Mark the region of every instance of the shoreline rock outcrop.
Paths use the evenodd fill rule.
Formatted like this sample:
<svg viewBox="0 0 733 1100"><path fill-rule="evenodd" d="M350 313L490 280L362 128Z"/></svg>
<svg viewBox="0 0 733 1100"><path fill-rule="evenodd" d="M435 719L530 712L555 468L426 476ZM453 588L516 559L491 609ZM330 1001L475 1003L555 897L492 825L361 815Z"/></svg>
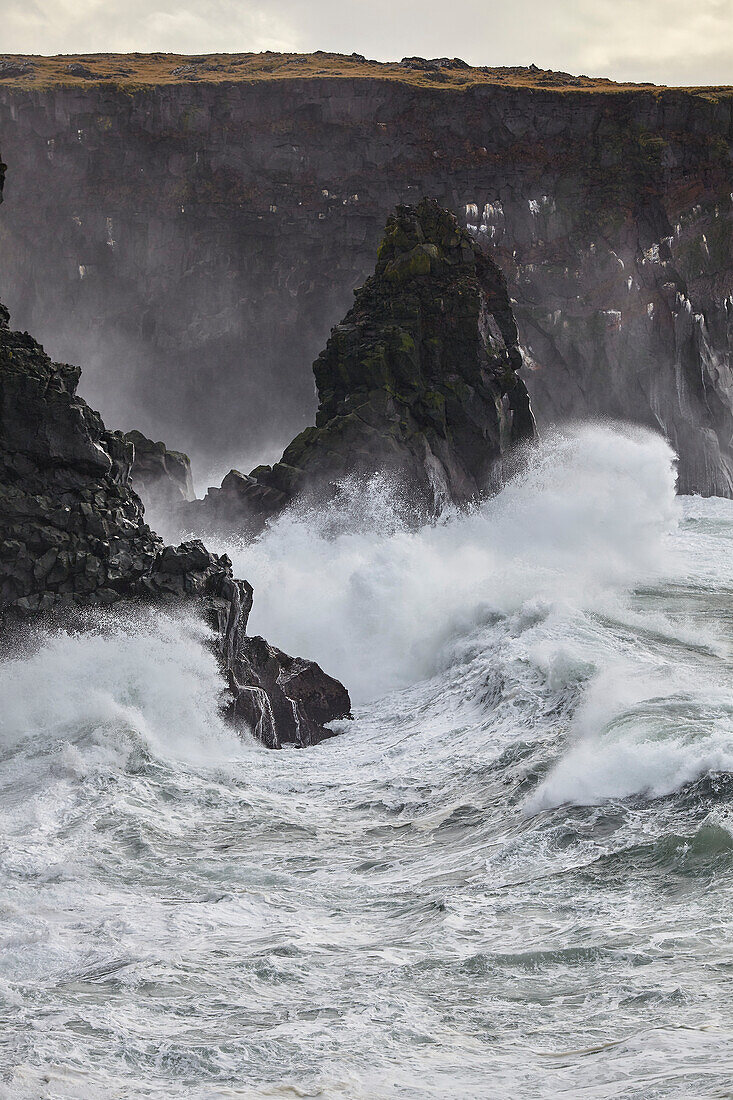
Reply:
<svg viewBox="0 0 733 1100"><path fill-rule="evenodd" d="M449 212L429 198L414 206L401 205L388 220L373 274L355 294L355 303L337 327L313 367L319 401L316 423L296 436L275 466L259 466L247 476L234 470L202 500L179 509L185 527L253 532L295 499L329 497L342 479L379 473L398 478L418 517L435 514L444 503L464 504L500 486L517 446L535 439L535 425L526 388L517 372L523 366L517 328L502 271Z"/></svg>
<svg viewBox="0 0 733 1100"><path fill-rule="evenodd" d="M233 577L230 559L210 553L198 539L167 547L145 522L142 503L130 484L130 472L134 462L134 444L118 432L108 432L99 414L77 395L80 368L53 362L31 335L10 330L8 310L0 303L0 625L8 635L24 621L78 624L78 610L126 604L194 608L214 630L214 643L231 696L227 711L236 727L248 727L268 748L290 743L302 748L334 735L325 723L349 716L350 702L346 689L312 662L290 656L245 633L252 604L252 586ZM0 202L5 167L0 161Z"/></svg>
<svg viewBox="0 0 733 1100"><path fill-rule="evenodd" d="M232 696L227 711L237 727L248 726L268 748L290 743L303 748L332 735L325 723L349 716L350 702L346 689L312 662L292 657L245 633L253 597L251 585L233 577L230 559L210 553L198 539L167 547L145 522L143 507L129 480L135 453L134 444L118 432L108 432L101 419L76 393L80 369L53 362L28 334L11 331L7 309L0 304L0 622L7 627L45 615L49 622L74 621L77 610L135 603L174 608L194 607L214 630L215 646Z"/></svg>

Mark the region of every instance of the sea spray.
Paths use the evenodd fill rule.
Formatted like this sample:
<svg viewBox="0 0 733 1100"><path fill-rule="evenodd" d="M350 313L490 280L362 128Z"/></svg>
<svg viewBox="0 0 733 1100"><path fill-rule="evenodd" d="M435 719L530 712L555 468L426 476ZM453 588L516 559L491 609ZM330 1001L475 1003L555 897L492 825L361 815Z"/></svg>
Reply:
<svg viewBox="0 0 733 1100"><path fill-rule="evenodd" d="M140 609L89 613L83 629L57 629L50 632L39 631L24 653L0 663L0 696L4 702L0 716L0 746L7 750L29 736L47 750L52 744L86 738L118 744L123 762L130 737L154 754L203 760L218 750L230 754L241 742L225 724L219 709L223 687L210 631L196 616Z"/></svg>
<svg viewBox="0 0 733 1100"><path fill-rule="evenodd" d="M662 438L642 429L587 425L554 434L536 450L525 473L469 512L447 511L439 521L414 532L401 521L399 491L377 479L365 485L353 485L325 512L291 511L252 544L225 544L238 573L255 585L256 596L251 625L283 648L313 657L347 684L357 701L368 700L433 673L444 645L489 614L516 612L525 602L541 600L591 607L603 594L662 577L670 562L666 537L677 521L672 452Z"/></svg>

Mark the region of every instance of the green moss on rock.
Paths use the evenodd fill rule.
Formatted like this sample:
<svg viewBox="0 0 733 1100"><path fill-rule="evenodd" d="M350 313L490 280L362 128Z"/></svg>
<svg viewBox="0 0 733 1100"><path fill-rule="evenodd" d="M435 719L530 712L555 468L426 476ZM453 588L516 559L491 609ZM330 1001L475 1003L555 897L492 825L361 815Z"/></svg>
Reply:
<svg viewBox="0 0 733 1100"><path fill-rule="evenodd" d="M313 367L320 402L315 427L303 431L285 451L282 462L288 473L252 474L291 497L318 487L330 490L344 476L390 470L407 480L416 491L415 498L434 508L441 496L463 502L498 483L509 447L534 435L534 425L526 390L517 373L522 361L515 324L502 272L448 211L426 198L416 206L400 206L388 220L373 276L356 292L354 305L334 332Z"/></svg>

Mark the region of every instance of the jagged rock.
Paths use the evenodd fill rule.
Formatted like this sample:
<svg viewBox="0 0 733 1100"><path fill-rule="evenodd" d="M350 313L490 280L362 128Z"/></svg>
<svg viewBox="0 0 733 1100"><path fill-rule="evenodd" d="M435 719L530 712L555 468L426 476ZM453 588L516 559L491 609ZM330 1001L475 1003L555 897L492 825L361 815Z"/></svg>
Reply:
<svg viewBox="0 0 733 1100"><path fill-rule="evenodd" d="M335 485L349 475L363 476L386 471L402 480L419 514L434 513L443 502L465 503L500 485L505 465L515 445L534 438L534 424L526 388L516 372L523 365L516 326L502 273L451 214L427 198L416 207L400 206L388 221L373 275L356 294L355 304L333 333L314 366L319 402L315 425L297 436L274 467L260 466L247 476L232 470L219 488L183 511L192 525L254 529L297 497L332 493Z"/></svg>
<svg viewBox="0 0 733 1100"><path fill-rule="evenodd" d="M9 330L7 310L0 306L0 531L3 543L3 561L0 570L0 603L5 614L23 615L35 611L74 606L109 605L125 598L156 593L162 596L218 596L231 571L227 559L208 554L201 544L164 548L162 541L144 521L142 504L128 482L134 449L120 433L107 432L101 418L75 393L81 372L77 367L53 363L31 336Z"/></svg>
<svg viewBox="0 0 733 1100"><path fill-rule="evenodd" d="M100 417L76 393L80 368L54 363L29 335L10 331L7 310L0 304L0 619L5 627L40 614L70 614L79 608L106 607L124 601L196 606L215 630L215 643L232 694L230 713L236 724L247 724L272 748L289 742L303 747L331 735L324 723L348 715L350 704L345 689L313 663L284 655L261 640L244 636L253 599L251 585L233 578L230 559L210 553L199 540L167 547L144 521L142 502L129 484L134 445L119 433L107 431ZM255 698L262 711L256 714Z"/></svg>
<svg viewBox="0 0 733 1100"><path fill-rule="evenodd" d="M99 77L91 70L86 66L80 63L72 63L67 68L68 73L73 76L85 79L99 79Z"/></svg>
<svg viewBox="0 0 733 1100"><path fill-rule="evenodd" d="M125 432L125 439L135 447L131 471L132 484L148 510L169 510L182 503L195 500L190 460L184 453L167 449L163 441L154 442L137 430Z"/></svg>
<svg viewBox="0 0 733 1100"><path fill-rule="evenodd" d="M406 57L401 60L400 65L406 68L429 72L434 72L442 69L455 70L467 70L471 68L466 62L459 58L450 58L446 57L430 59L426 59L418 56Z"/></svg>
<svg viewBox="0 0 733 1100"><path fill-rule="evenodd" d="M233 715L244 720L268 747L278 748L285 740L301 747L318 743L334 733L324 727L326 722L350 716L350 699L343 686L325 675L317 664L288 656L259 637L246 637L239 648L237 656L230 666L230 676L234 694Z"/></svg>
<svg viewBox="0 0 733 1100"><path fill-rule="evenodd" d="M210 487L203 500L196 500L190 504L177 509L174 517L182 528L188 529L252 534L261 529L266 518L273 516L286 507L290 500L288 495L258 480L256 473L269 471L269 467L258 468L249 475L233 469L224 478L220 487Z"/></svg>

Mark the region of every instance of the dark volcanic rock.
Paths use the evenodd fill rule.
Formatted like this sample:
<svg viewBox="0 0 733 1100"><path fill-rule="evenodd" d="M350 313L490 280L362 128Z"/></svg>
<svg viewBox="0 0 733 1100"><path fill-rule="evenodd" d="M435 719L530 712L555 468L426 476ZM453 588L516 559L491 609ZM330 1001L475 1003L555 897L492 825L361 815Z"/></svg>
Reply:
<svg viewBox="0 0 733 1100"><path fill-rule="evenodd" d="M20 58L0 58L0 79L7 78L14 78L32 75L34 70L33 62Z"/></svg>
<svg viewBox="0 0 733 1100"><path fill-rule="evenodd" d="M248 637L242 641L236 657L230 666L230 681L235 698L233 713L235 720L243 720L268 747L278 748L286 740L300 747L318 743L334 733L324 727L326 722L350 717L350 698L340 683L326 676L317 664L288 656L259 637Z"/></svg>
<svg viewBox="0 0 733 1100"><path fill-rule="evenodd" d="M29 335L9 331L7 310L0 311L0 531L3 541L3 565L0 593L3 608L19 613L48 610L58 605L112 604L150 579L163 542L144 524L142 505L127 483L133 450L119 433L107 433L100 417L75 395L80 369L53 363Z"/></svg>
<svg viewBox="0 0 733 1100"><path fill-rule="evenodd" d="M346 690L312 662L289 657L244 634L252 602L252 587L233 578L229 558L209 553L199 540L167 547L144 521L142 504L129 482L134 446L119 433L108 432L98 414L76 395L79 368L53 363L30 335L9 331L7 309L0 305L0 618L6 626L41 614L72 616L78 608L107 607L125 600L171 606L194 605L215 630L215 643L232 692L231 715L237 724L247 724L272 748L287 742L306 746L330 735L324 723L349 714L349 702Z"/></svg>
<svg viewBox="0 0 733 1100"><path fill-rule="evenodd" d="M231 470L224 478L220 487L210 487L203 500L196 500L177 509L174 518L184 530L211 531L250 535L259 531L267 519L274 516L290 503L291 496L258 479L260 473L266 479L271 471L271 467L259 467L250 475L237 470Z"/></svg>
<svg viewBox="0 0 733 1100"><path fill-rule="evenodd" d="M354 306L335 329L314 367L319 403L315 427L307 428L290 444L275 467L259 467L248 476L232 471L216 491L184 510L192 524L253 528L293 499L307 495L330 495L338 482L351 475L394 474L406 488L418 514L432 514L445 502L464 503L499 486L514 445L534 438L534 424L526 388L516 373L522 362L517 329L501 271L450 213L426 198L416 207L400 206L387 223L374 274L356 294Z"/></svg>
<svg viewBox="0 0 733 1100"><path fill-rule="evenodd" d="M93 71L83 64L77 63L72 63L67 68L68 73L73 76L79 77L85 79L98 79Z"/></svg>
<svg viewBox="0 0 733 1100"><path fill-rule="evenodd" d="M455 70L468 70L470 67L466 62L458 58L444 58L427 59L417 56L403 58L400 63L403 67L420 71L429 72L436 72L442 69Z"/></svg>
<svg viewBox="0 0 733 1100"><path fill-rule="evenodd" d="M125 440L133 445L134 453L131 471L132 485L145 504L147 509L170 509L181 503L193 501L195 497L189 457L181 452L169 450L162 441L154 442L137 430L125 433Z"/></svg>

